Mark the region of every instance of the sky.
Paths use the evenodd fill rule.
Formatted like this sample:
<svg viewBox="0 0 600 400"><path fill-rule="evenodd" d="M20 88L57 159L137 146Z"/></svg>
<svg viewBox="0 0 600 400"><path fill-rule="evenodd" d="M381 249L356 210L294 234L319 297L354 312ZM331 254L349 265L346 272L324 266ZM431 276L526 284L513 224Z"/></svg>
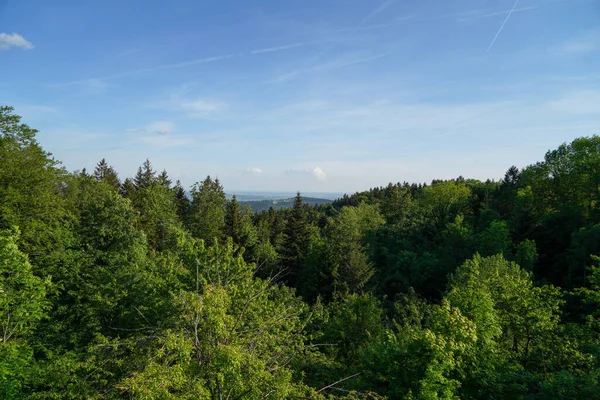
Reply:
<svg viewBox="0 0 600 400"><path fill-rule="evenodd" d="M578 137L600 134L600 1L594 0L153 0L0 0L0 104L12 105L25 123L39 130L38 141L70 170L91 169L103 157L124 177L133 175L146 158L187 186L208 176L218 176L227 190L252 190L352 192L393 182L419 182L458 177L499 180L510 166L524 167L543 159L545 152Z"/></svg>

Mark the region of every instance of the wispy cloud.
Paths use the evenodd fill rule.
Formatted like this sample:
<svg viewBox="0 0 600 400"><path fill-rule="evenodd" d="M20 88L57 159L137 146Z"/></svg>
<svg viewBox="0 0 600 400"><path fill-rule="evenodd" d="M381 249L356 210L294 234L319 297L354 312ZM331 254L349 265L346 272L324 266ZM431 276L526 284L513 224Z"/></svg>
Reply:
<svg viewBox="0 0 600 400"><path fill-rule="evenodd" d="M175 126L175 124L171 121L156 121L149 124L148 124L146 128L149 132L158 134L165 135L173 133Z"/></svg>
<svg viewBox="0 0 600 400"><path fill-rule="evenodd" d="M171 70L206 64L252 55L257 55L288 50L309 44L307 43L295 43L253 50L232 54L228 54L199 58L181 62L167 64L144 68L135 69L100 77L91 78L52 85L55 86L60 86L80 84L87 84L91 82L103 82L111 80L119 79L137 75L150 74L156 72Z"/></svg>
<svg viewBox="0 0 600 400"><path fill-rule="evenodd" d="M33 49L34 45L29 41L19 34L15 33L10 34L4 33L0 33L0 50L7 50L13 47L17 47L25 49Z"/></svg>
<svg viewBox="0 0 600 400"><path fill-rule="evenodd" d="M384 29L402 25L411 25L428 23L443 20L455 20L458 22L465 22L502 15L508 15L512 10L512 14L531 11L544 6L548 6L568 1L579 1L577 0L551 0L547 1L541 1L531 5L512 9L505 10L492 9L488 8L484 9L474 9L445 14L421 15L416 14L399 17L388 23L374 24L360 24L354 27L350 27L327 30L319 32L322 35L330 33L344 33L366 31Z"/></svg>
<svg viewBox="0 0 600 400"><path fill-rule="evenodd" d="M63 83L51 84L46 85L51 88L62 90L72 90L78 93L82 93L87 94L96 95L105 93L109 88L116 85L110 83L103 79L99 78L92 78L88 79Z"/></svg>
<svg viewBox="0 0 600 400"><path fill-rule="evenodd" d="M250 51L250 54L254 55L261 54L284 51L304 46L307 44L305 43L294 43L289 45L277 46L271 47L258 49Z"/></svg>
<svg viewBox="0 0 600 400"><path fill-rule="evenodd" d="M258 176L262 174L263 174L264 171L260 168L256 167L252 168L251 168L243 170L243 172L245 175L249 175Z"/></svg>
<svg viewBox="0 0 600 400"><path fill-rule="evenodd" d="M226 109L229 106L224 102L206 98L191 97L177 93L171 95L167 101L162 101L151 105L151 107L165 109L176 112L185 114L186 116L194 118L208 118L214 116Z"/></svg>
<svg viewBox="0 0 600 400"><path fill-rule="evenodd" d="M170 121L155 121L150 123L143 127L137 128L127 129L126 132L130 133L150 135L168 135L174 132L175 126L174 122Z"/></svg>
<svg viewBox="0 0 600 400"><path fill-rule="evenodd" d="M328 72L334 70L351 66L375 61L391 55L391 53L387 52L369 56L364 56L353 55L353 57L344 56L324 62L315 65L307 68L294 70L289 72L278 75L271 80L272 83L284 83L289 81L302 75L308 74Z"/></svg>
<svg viewBox="0 0 600 400"><path fill-rule="evenodd" d="M584 33L563 43L554 49L557 54L566 56L583 55L595 52L600 51L600 29L596 29Z"/></svg>
<svg viewBox="0 0 600 400"><path fill-rule="evenodd" d="M397 2L397 0L386 0L368 14L360 21L359 26L363 26L365 24L370 20L376 16L383 12L391 5Z"/></svg>

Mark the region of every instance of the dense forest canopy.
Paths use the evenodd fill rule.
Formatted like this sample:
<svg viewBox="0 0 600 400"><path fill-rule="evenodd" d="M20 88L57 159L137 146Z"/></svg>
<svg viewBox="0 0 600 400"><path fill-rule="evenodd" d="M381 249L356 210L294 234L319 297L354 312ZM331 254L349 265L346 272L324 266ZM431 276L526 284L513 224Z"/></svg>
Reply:
<svg viewBox="0 0 600 400"><path fill-rule="evenodd" d="M9 106L0 108L0 399L333 399L589 399L600 398L600 312L600 189L600 136L581 138L547 152L542 162L522 168L510 167L501 181L458 178L422 184L397 183L346 196L328 205L307 206L299 194L292 208L254 213L234 198L227 200L220 180L206 177L187 190L146 161L132 178L122 179L104 158L93 171L67 172L36 140L36 131L24 124Z"/></svg>

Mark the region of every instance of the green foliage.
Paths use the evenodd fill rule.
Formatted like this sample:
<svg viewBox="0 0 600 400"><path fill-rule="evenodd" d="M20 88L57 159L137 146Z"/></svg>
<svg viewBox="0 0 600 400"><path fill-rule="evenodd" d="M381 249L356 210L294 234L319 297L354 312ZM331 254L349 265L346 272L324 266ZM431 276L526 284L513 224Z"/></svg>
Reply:
<svg viewBox="0 0 600 400"><path fill-rule="evenodd" d="M333 287L340 291L353 293L361 291L374 273L374 269L367 253L372 253L374 235L377 229L384 224L384 220L378 212L377 207L361 203L358 207L343 207L336 217L330 219L326 233L326 238L328 244L327 257L332 264L331 273L333 280Z"/></svg>
<svg viewBox="0 0 600 400"><path fill-rule="evenodd" d="M396 183L341 198L331 204L307 205L298 193L292 208L254 213L235 199L227 200L220 182L209 177L193 186L190 199L179 181L173 185L166 171L157 174L147 159L135 176L120 182L116 171L102 158L91 175L84 171L68 174L36 141L35 132L7 107L0 108L0 398L13 399L336 399L560 399L599 398L600 388L600 259L589 255L600 253L600 137L581 138L547 153L544 161L521 169L511 167L500 182L458 178L429 185Z"/></svg>
<svg viewBox="0 0 600 400"><path fill-rule="evenodd" d="M424 188L421 194L420 200L420 204L424 212L428 214L437 227L441 227L456 215L461 213L467 205L467 201L471 192L469 188L463 183L459 183L455 181L441 181L430 186Z"/></svg>
<svg viewBox="0 0 600 400"><path fill-rule="evenodd" d="M188 222L188 227L193 236L210 244L214 238L220 237L224 222L226 199L223 188L218 179L212 180L209 175L203 182L194 184L191 190L191 201Z"/></svg>
<svg viewBox="0 0 600 400"><path fill-rule="evenodd" d="M298 192L292 208L289 213L284 232L284 242L282 243L281 260L282 265L285 270L285 279L289 286L295 286L298 281L302 264L309 250L311 233L308 218L307 206L303 201L299 192Z"/></svg>
<svg viewBox="0 0 600 400"><path fill-rule="evenodd" d="M234 249L231 244L224 246L216 244L210 248L201 247L196 255L197 277L196 286L180 292L174 299L178 310L172 323L159 330L143 367L124 380L118 387L136 398L261 398L269 396L284 398L308 393L308 389L292 382L292 373L286 365L303 349L304 336L301 332L307 314L304 304L285 288L274 286L268 282L253 278L253 266L245 263L241 257L234 255Z"/></svg>
<svg viewBox="0 0 600 400"><path fill-rule="evenodd" d="M94 171L94 176L96 180L100 182L104 182L118 189L119 189L121 185L119 180L118 175L112 166L108 165L104 157L97 165Z"/></svg>
<svg viewBox="0 0 600 400"><path fill-rule="evenodd" d="M38 322L44 317L49 306L46 295L50 282L49 278L43 279L34 275L26 255L19 251L17 243L20 234L18 228L11 231L0 231L0 397L5 398L20 398L23 381L32 373L33 353L28 341Z"/></svg>
<svg viewBox="0 0 600 400"><path fill-rule="evenodd" d="M8 229L17 225L21 232L20 247L28 254L35 269L51 265L63 255L65 244L71 239L67 230L69 219L61 193L61 189L66 173L52 157L40 147L35 138L36 130L20 122L21 118L14 114L12 107L0 107L0 229Z"/></svg>

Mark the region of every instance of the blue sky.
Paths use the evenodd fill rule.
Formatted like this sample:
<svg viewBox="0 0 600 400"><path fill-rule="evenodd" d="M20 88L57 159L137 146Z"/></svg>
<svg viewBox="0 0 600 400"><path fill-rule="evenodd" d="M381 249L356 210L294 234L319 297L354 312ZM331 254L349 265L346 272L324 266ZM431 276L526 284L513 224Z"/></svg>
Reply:
<svg viewBox="0 0 600 400"><path fill-rule="evenodd" d="M227 190L355 191L399 181L421 181L459 176L499 179L512 164L522 167L542 159L546 151L575 138L600 133L600 2L593 0L381 0L211 0L207 1L103 0L0 0L0 103L13 105L30 125L40 130L39 141L71 170L93 167L103 156L124 176L131 175L147 157L158 170L164 169L188 186L208 175L219 176Z"/></svg>

